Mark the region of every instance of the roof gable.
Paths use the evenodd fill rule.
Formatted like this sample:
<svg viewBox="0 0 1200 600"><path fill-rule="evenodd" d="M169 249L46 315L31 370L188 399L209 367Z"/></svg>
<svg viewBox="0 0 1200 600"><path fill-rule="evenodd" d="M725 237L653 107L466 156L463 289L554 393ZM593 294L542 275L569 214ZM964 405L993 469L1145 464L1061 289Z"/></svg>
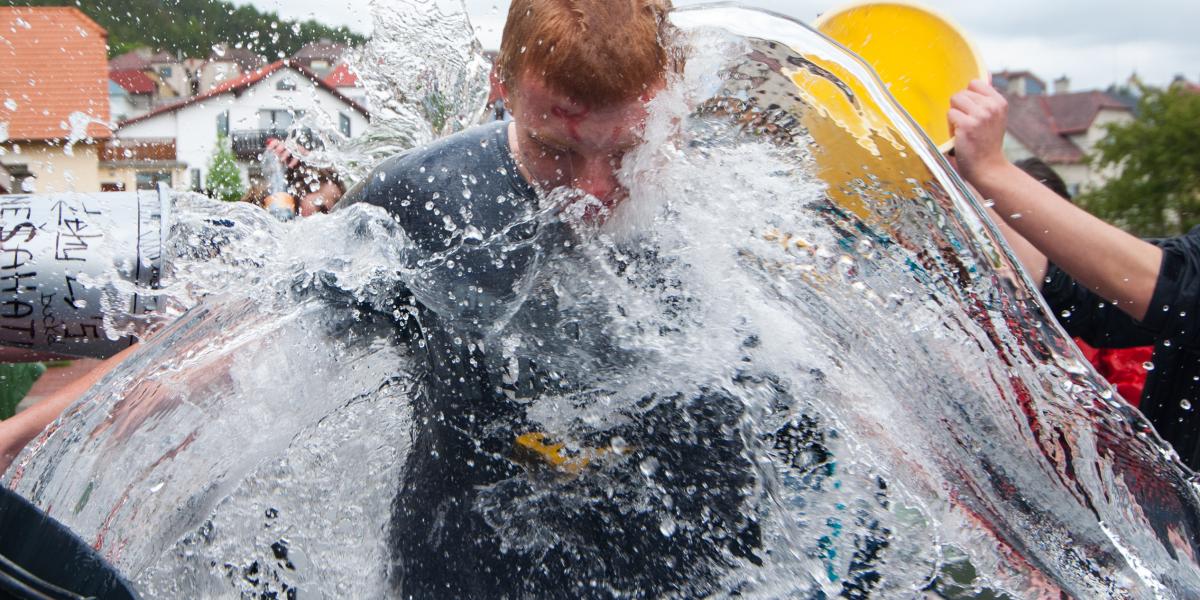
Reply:
<svg viewBox="0 0 1200 600"><path fill-rule="evenodd" d="M1130 108L1119 99L1100 91L1062 94L1026 96L1005 95L1009 105L1007 131L1038 157L1050 164L1077 163L1083 160L1084 152L1068 137L1088 132L1102 110L1117 110L1125 112L1132 112Z"/></svg>
<svg viewBox="0 0 1200 600"><path fill-rule="evenodd" d="M1083 160L1083 151L1069 139L1060 134L1052 116L1043 101L1046 96L1007 96L1008 104L1008 114L1007 131L1036 156L1051 164L1075 163Z"/></svg>
<svg viewBox="0 0 1200 600"><path fill-rule="evenodd" d="M86 135L95 138L109 138L109 111L106 31L77 9L69 7L0 7L0 29L4 34L0 49L0 123L7 123L9 138L16 140L47 140L68 138L74 126L82 126L80 114L87 118Z"/></svg>
<svg viewBox="0 0 1200 600"><path fill-rule="evenodd" d="M118 125L122 127L168 113L175 112L188 106L228 93L239 95L281 69L289 69L298 73L365 116L369 116L368 111L355 101L347 97L304 66L288 60L281 60L250 73L222 82L206 92L189 98L183 101L161 107L146 114L123 121Z"/></svg>
<svg viewBox="0 0 1200 600"><path fill-rule="evenodd" d="M155 81L145 73L139 70L113 70L109 72L109 78L127 92L133 94L154 94L157 90L157 85Z"/></svg>
<svg viewBox="0 0 1200 600"><path fill-rule="evenodd" d="M1129 111L1129 107L1117 99L1099 91L1091 91L1043 96L1046 107L1055 124L1057 132L1061 135L1083 133L1090 128L1101 110L1109 109Z"/></svg>
<svg viewBox="0 0 1200 600"><path fill-rule="evenodd" d="M358 85L358 79L356 75L346 63L341 63L324 78L325 83L333 87L354 87Z"/></svg>

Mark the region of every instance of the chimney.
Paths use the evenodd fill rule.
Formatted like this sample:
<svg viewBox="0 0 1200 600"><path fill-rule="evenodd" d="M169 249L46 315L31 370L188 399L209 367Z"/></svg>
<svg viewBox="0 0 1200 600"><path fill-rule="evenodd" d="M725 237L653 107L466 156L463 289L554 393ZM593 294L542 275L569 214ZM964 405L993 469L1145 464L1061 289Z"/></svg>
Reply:
<svg viewBox="0 0 1200 600"><path fill-rule="evenodd" d="M1054 94L1065 94L1069 92L1070 80L1066 75L1061 76L1053 81L1054 90Z"/></svg>

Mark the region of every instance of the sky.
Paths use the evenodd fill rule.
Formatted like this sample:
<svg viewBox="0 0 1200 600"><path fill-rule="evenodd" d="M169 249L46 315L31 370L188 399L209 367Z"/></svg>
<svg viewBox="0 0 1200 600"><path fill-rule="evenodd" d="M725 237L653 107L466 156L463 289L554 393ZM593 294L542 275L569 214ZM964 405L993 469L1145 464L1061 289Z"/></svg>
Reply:
<svg viewBox="0 0 1200 600"><path fill-rule="evenodd" d="M932 7L962 26L981 53L989 70L1030 70L1048 82L1063 75L1070 77L1072 90L1103 88L1113 82L1123 82L1135 71L1144 82L1163 85L1179 74L1194 82L1200 79L1200 2L1189 0L1007 0L1002 4L993 0L924 0L923 4ZM332 25L346 25L361 33L370 33L371 9L398 10L464 1L478 36L485 48L497 48L509 0L234 0L277 12L286 19L314 19ZM810 23L821 11L847 3L843 0L744 0L742 4L768 9ZM702 4L703 0L675 0L676 7Z"/></svg>

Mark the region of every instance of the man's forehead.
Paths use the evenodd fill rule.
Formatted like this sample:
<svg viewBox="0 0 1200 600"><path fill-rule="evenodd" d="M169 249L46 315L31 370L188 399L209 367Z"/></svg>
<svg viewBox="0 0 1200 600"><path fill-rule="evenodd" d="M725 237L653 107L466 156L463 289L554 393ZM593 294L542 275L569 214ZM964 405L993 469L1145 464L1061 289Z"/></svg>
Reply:
<svg viewBox="0 0 1200 600"><path fill-rule="evenodd" d="M521 100L535 104L545 109L554 111L557 116L568 118L580 118L587 116L627 112L636 112L644 109L644 105L651 100L656 93L664 87L664 83L658 83L625 100L604 104L594 104L551 87L542 78L530 73L518 77L512 90Z"/></svg>

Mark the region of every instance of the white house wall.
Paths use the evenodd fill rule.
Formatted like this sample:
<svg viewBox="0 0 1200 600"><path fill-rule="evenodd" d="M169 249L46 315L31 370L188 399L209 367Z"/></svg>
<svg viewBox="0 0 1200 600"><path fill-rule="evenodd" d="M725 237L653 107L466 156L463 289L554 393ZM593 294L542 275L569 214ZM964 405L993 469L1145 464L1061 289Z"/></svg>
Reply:
<svg viewBox="0 0 1200 600"><path fill-rule="evenodd" d="M230 132L259 129L259 110L304 110L307 117L315 117L318 125L337 131L339 113L347 115L351 121L351 137L358 137L369 124L366 117L335 96L292 69L283 68L238 94L227 93L200 101L175 111L169 112L120 128L116 136L123 139L150 138L175 138L177 160L186 163L189 175L182 181L173 182L176 188L185 189L191 187L192 170L199 170L201 182L206 178L208 165L216 146L218 116L228 110ZM276 84L286 76L296 83L296 90L276 90ZM248 164L239 164L245 182Z"/></svg>

